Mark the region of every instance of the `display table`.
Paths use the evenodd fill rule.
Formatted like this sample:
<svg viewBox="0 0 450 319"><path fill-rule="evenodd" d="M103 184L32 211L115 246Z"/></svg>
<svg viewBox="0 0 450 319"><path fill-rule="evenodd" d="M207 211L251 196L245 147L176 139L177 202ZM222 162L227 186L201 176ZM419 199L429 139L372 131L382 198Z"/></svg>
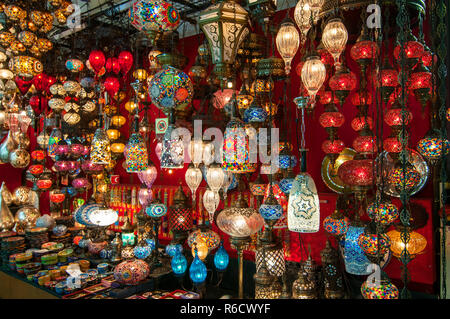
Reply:
<svg viewBox="0 0 450 319"><path fill-rule="evenodd" d="M0 299L59 299L60 297L55 293L31 282L14 273L1 270L0 273Z"/></svg>

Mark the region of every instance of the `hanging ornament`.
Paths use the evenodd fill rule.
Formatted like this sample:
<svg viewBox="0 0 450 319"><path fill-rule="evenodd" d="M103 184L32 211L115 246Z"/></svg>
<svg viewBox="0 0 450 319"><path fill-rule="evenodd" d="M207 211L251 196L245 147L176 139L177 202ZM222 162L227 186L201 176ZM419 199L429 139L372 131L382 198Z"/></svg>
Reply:
<svg viewBox="0 0 450 319"><path fill-rule="evenodd" d="M278 51L283 59L285 63L285 69L286 75L290 75L291 66L291 62L298 50L300 42L300 37L298 32L292 20L288 18L281 23L280 27L276 36L276 43Z"/></svg>
<svg viewBox="0 0 450 319"><path fill-rule="evenodd" d="M323 31L322 36L322 42L324 46L327 50L333 57L335 62L335 66L340 65L339 58L341 54L344 50L348 39L348 34L347 30L345 26L340 18L333 18L328 21Z"/></svg>

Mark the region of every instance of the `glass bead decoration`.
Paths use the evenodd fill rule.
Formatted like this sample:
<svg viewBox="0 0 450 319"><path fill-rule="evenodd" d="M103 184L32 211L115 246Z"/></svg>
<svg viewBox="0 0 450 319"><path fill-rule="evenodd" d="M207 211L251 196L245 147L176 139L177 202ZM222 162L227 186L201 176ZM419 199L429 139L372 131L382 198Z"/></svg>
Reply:
<svg viewBox="0 0 450 319"><path fill-rule="evenodd" d="M146 170L148 166L148 154L146 144L141 134L139 133L133 133L130 137L128 142L124 150L124 154L126 162L126 172L131 173L141 172Z"/></svg>

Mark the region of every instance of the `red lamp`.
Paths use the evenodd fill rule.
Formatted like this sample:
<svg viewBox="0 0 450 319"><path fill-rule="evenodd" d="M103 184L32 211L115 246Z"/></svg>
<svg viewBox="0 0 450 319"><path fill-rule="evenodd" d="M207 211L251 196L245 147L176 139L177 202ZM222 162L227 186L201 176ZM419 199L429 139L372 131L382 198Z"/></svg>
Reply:
<svg viewBox="0 0 450 319"><path fill-rule="evenodd" d="M32 159L39 162L44 160L45 156L45 152L42 150L35 150L30 153Z"/></svg>
<svg viewBox="0 0 450 319"><path fill-rule="evenodd" d="M399 153L402 149L402 145L401 141L399 141L397 137L387 137L383 142L383 149L390 153Z"/></svg>
<svg viewBox="0 0 450 319"><path fill-rule="evenodd" d="M357 106L366 105L370 105L372 102L372 95L371 93L367 91L362 92L356 91L351 97L351 101L353 105Z"/></svg>
<svg viewBox="0 0 450 319"><path fill-rule="evenodd" d="M332 55L328 52L328 50L320 48L320 49L316 50L319 55L322 62L327 68L327 69L334 65L334 59Z"/></svg>
<svg viewBox="0 0 450 319"><path fill-rule="evenodd" d="M373 181L373 160L369 159L354 159L345 162L339 166L338 173L339 178L347 185L353 188L357 188L370 186Z"/></svg>
<svg viewBox="0 0 450 319"><path fill-rule="evenodd" d="M340 112L323 112L319 118L319 122L322 127L326 128L335 127L333 128L338 128L340 127L344 124L345 120L344 115Z"/></svg>
<svg viewBox="0 0 450 319"><path fill-rule="evenodd" d="M379 50L378 46L375 41L371 41L367 31L367 27L363 26L361 33L355 44L351 47L350 54L353 60L355 60L361 67L364 72L367 65L369 65L373 59L377 57Z"/></svg>
<svg viewBox="0 0 450 319"><path fill-rule="evenodd" d="M322 144L322 150L327 154L338 154L342 152L344 150L345 146L344 142L341 140L332 140L334 141L329 140L325 140Z"/></svg>
<svg viewBox="0 0 450 319"><path fill-rule="evenodd" d="M416 41L417 39L410 32L409 37L410 40L405 43L403 47L403 51L405 55L406 62L408 67L412 68L418 61L422 56L424 52L424 46L420 42ZM401 46L397 45L394 50L394 55L399 64L401 63L400 58Z"/></svg>
<svg viewBox="0 0 450 319"><path fill-rule="evenodd" d="M329 84L330 88L334 91L342 107L344 102L351 90L353 90L356 86L357 79L354 73L350 71L342 65L340 65L337 71L330 79Z"/></svg>
<svg viewBox="0 0 450 319"><path fill-rule="evenodd" d="M89 56L89 62L92 68L94 69L95 73L99 73L100 71L104 66L106 61L105 56L103 52L99 50L95 50L91 52Z"/></svg>
<svg viewBox="0 0 450 319"><path fill-rule="evenodd" d="M385 103L388 103L390 97L393 92L398 85L398 73L390 64L387 58L386 58L383 65L381 69L381 91L382 97ZM376 80L375 83L377 83Z"/></svg>
<svg viewBox="0 0 450 319"><path fill-rule="evenodd" d="M132 54L128 51L123 51L119 53L118 60L120 67L120 69L123 74L127 74L130 70L133 64L133 58Z"/></svg>
<svg viewBox="0 0 450 319"><path fill-rule="evenodd" d="M330 103L338 104L339 102L339 101L336 96L332 91L326 90L328 91L323 90L318 92L319 98L319 102L323 105L332 104Z"/></svg>
<svg viewBox="0 0 450 319"><path fill-rule="evenodd" d="M105 91L112 97L113 97L116 95L119 90L120 86L120 82L119 81L116 77L110 76L111 77L107 77L104 82Z"/></svg>
<svg viewBox="0 0 450 319"><path fill-rule="evenodd" d="M370 135L359 135L353 142L353 147L358 153L363 154L372 154L377 151L376 140L376 138ZM368 129L367 132L371 132ZM364 130L361 132L364 133Z"/></svg>
<svg viewBox="0 0 450 319"><path fill-rule="evenodd" d="M413 91L415 96L422 106L425 106L427 102L430 98L432 85L431 82L431 73L427 67L420 61L419 63L410 76L409 83L409 89Z"/></svg>
<svg viewBox="0 0 450 319"><path fill-rule="evenodd" d="M45 91L47 87L48 81L48 76L44 73L40 73L33 77L33 84L36 90L40 92Z"/></svg>
<svg viewBox="0 0 450 319"><path fill-rule="evenodd" d="M373 121L371 117L369 116L358 116L354 118L351 123L351 127L356 131L359 132L367 126L371 131L373 127Z"/></svg>
<svg viewBox="0 0 450 319"><path fill-rule="evenodd" d="M116 74L117 74L121 71L120 64L118 59L113 57L114 58L108 58L106 61L105 67L106 71L107 72L111 73L112 72Z"/></svg>

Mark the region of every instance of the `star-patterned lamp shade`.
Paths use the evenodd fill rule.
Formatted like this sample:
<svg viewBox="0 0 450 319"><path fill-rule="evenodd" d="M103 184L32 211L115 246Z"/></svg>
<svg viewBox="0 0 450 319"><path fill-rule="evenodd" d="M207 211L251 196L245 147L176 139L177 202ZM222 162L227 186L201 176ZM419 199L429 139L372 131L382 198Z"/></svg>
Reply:
<svg viewBox="0 0 450 319"><path fill-rule="evenodd" d="M318 193L313 178L307 173L299 173L295 179L289 196L287 216L288 214L288 228L290 231L302 233L311 233L318 232L320 227L320 210Z"/></svg>
<svg viewBox="0 0 450 319"><path fill-rule="evenodd" d="M367 275L371 273L371 271L368 267L370 263L364 252L358 243L359 236L364 233L364 226L359 226L351 225L348 230L345 237L344 246L344 254L345 270L349 273L355 275Z"/></svg>

